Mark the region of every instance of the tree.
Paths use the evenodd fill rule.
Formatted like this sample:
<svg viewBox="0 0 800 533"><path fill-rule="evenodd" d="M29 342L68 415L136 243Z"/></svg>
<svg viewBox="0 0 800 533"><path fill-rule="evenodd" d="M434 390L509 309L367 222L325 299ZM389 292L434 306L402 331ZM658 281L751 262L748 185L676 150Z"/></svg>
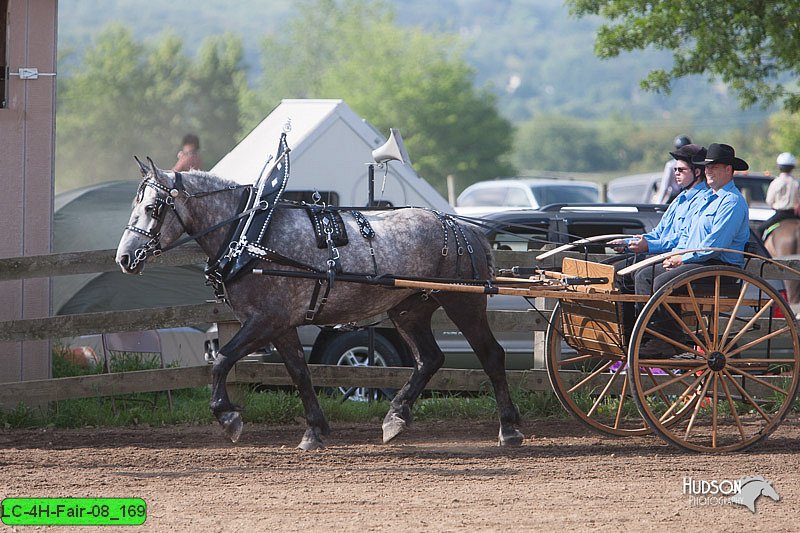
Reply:
<svg viewBox="0 0 800 533"><path fill-rule="evenodd" d="M58 83L56 176L57 188L61 190L98 182L137 176L132 155L150 156L161 166L168 168L172 166L183 135L189 131L200 135L206 166L212 164L234 145L239 128L239 96L246 88L244 71L241 65L242 49L238 38L230 36L208 38L202 44L195 62L186 56L181 38L174 34L165 34L152 47L138 43L129 28L113 23L98 34L94 43Z"/></svg>
<svg viewBox="0 0 800 533"><path fill-rule="evenodd" d="M586 121L563 115L545 113L519 125L515 146L511 158L512 163L525 171L548 170L572 172L644 172L662 168L672 147L673 137L658 128L648 127L623 116L613 115L603 121Z"/></svg>
<svg viewBox="0 0 800 533"><path fill-rule="evenodd" d="M488 89L476 89L473 84L475 72L453 51L458 48L450 36L434 36L413 28L402 28L395 24L393 12L385 2L358 0L317 0L303 3L297 16L280 35L265 39L263 46L263 76L256 90L257 94L249 103L248 122L252 124L259 120L283 98L341 98L382 132L396 126L403 134L416 171L443 192L447 174L456 174L462 186L478 180L513 172L513 168L501 158L510 150L513 132L511 124L498 114L494 95Z"/></svg>
<svg viewBox="0 0 800 533"><path fill-rule="evenodd" d="M795 82L800 72L800 27L794 14L800 10L800 0L773 2L758 0L688 0L655 2L643 0L566 0L572 13L580 17L599 15L609 21L598 29L595 50L597 55L605 58L618 56L621 51L641 50L650 47L673 51L672 70L653 69L641 83L645 89L669 92L673 80L695 74L704 74L720 80L735 92L743 109L759 102L765 108L774 103L782 103L787 110L800 110L800 89Z"/></svg>

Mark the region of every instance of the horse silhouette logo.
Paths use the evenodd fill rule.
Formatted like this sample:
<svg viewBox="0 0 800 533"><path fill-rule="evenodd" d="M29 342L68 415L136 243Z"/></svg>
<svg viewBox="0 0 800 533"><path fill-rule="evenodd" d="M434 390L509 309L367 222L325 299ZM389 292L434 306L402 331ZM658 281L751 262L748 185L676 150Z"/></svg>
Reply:
<svg viewBox="0 0 800 533"><path fill-rule="evenodd" d="M730 496L730 502L747 507L751 512L756 513L755 504L757 499L762 495L767 496L775 501L779 501L780 497L769 481L765 480L762 476L749 476L740 479L738 482L741 488L737 495Z"/></svg>

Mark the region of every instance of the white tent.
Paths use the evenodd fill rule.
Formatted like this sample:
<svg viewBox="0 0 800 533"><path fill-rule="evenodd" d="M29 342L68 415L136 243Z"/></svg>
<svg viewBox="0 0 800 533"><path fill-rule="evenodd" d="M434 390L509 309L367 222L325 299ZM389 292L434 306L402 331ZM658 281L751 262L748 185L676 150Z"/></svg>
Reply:
<svg viewBox="0 0 800 533"><path fill-rule="evenodd" d="M365 206L368 202L368 163L373 162L372 151L386 142L386 137L357 115L341 100L314 100L288 99L281 102L258 126L211 169L212 173L245 184L254 183L270 154L274 156L280 134L286 130L290 150L291 169L287 191L335 191L338 195L338 204L345 206ZM410 205L431 207L444 212L453 212L446 199L410 167L392 160L385 181L383 169L375 168L375 201L387 201L396 206Z"/></svg>

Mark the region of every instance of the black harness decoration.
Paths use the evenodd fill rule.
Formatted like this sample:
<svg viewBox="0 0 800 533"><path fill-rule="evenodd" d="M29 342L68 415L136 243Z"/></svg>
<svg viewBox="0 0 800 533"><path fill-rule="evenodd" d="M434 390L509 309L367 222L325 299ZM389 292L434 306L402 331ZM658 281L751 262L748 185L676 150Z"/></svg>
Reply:
<svg viewBox="0 0 800 533"><path fill-rule="evenodd" d="M343 246L349 243L345 227L339 210L326 206L318 206L314 204L306 204L306 211L311 221L315 234L318 249L330 248L331 244L334 246Z"/></svg>
<svg viewBox="0 0 800 533"><path fill-rule="evenodd" d="M373 265L373 272L376 277L378 274L377 264L376 260L372 240L376 235L367 218L359 210L351 210L350 212L356 221L359 227L359 230L363 238L367 239L368 243L369 243L370 253Z"/></svg>
<svg viewBox="0 0 800 533"><path fill-rule="evenodd" d="M214 259L209 261L205 270L206 278L214 288L217 296L221 296L224 283L233 280L253 260L259 258L267 258L268 250L263 245L275 207L284 192L289 176L289 149L286 139L286 134L282 133L278 144L277 155L266 177L264 173L270 161L265 166L255 185L243 194L240 211L252 210L249 216L240 220Z"/></svg>

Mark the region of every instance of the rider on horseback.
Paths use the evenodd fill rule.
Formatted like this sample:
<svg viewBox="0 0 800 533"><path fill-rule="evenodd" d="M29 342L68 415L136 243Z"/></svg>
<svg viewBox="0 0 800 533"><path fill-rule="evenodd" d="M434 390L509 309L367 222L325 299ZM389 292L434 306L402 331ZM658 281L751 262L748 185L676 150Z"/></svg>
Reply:
<svg viewBox="0 0 800 533"><path fill-rule="evenodd" d="M772 216L763 223L760 229L765 241L770 229L781 221L790 218L798 217L798 209L800 209L800 184L791 174L796 165L796 158L790 152L784 152L779 155L776 162L780 171L780 175L771 182L767 192L766 201L775 212Z"/></svg>

